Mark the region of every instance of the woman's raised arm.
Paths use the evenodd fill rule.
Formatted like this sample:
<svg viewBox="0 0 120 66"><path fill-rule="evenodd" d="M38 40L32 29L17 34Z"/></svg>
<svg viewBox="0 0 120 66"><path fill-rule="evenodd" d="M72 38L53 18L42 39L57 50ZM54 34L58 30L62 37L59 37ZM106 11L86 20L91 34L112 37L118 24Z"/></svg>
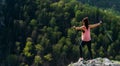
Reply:
<svg viewBox="0 0 120 66"><path fill-rule="evenodd" d="M95 24L89 25L90 28L94 28L100 26L102 22L101 20L100 22Z"/></svg>
<svg viewBox="0 0 120 66"><path fill-rule="evenodd" d="M83 30L83 27L82 26L80 27L73 26L74 29L77 30Z"/></svg>

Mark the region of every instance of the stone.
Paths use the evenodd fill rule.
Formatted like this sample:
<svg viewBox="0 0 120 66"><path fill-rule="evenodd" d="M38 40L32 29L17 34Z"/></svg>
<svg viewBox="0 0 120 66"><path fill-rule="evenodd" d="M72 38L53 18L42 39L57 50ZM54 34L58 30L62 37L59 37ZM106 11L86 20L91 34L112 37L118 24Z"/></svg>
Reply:
<svg viewBox="0 0 120 66"><path fill-rule="evenodd" d="M90 60L85 61L85 60L78 62L73 63L73 62L68 65L69 66L120 66L120 63L115 61L112 61L107 58L96 58L91 60L93 61L91 63Z"/></svg>

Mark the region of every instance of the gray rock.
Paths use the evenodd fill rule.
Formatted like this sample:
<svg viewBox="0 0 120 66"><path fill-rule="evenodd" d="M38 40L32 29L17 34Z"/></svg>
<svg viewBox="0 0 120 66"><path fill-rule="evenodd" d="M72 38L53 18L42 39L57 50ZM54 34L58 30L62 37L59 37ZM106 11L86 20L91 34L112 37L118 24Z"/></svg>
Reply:
<svg viewBox="0 0 120 66"><path fill-rule="evenodd" d="M68 66L120 66L120 63L116 62L114 62L110 60L107 58L95 58L97 59L92 59L92 62L88 61L90 60L84 61L82 61L69 64Z"/></svg>

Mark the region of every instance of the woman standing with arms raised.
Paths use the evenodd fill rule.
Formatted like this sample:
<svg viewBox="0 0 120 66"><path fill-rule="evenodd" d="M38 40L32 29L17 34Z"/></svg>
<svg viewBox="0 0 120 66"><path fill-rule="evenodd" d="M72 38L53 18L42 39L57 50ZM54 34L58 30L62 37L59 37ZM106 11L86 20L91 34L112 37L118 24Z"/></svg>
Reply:
<svg viewBox="0 0 120 66"><path fill-rule="evenodd" d="M81 40L82 40L79 47L80 53L80 57L78 62L81 62L79 61L83 60L83 53L82 48L85 46L83 45L87 45L88 50L90 54L90 60L93 59L91 48L91 38L90 31L92 28L96 28L96 27L101 25L102 21L100 21L100 22L95 24L89 25L89 22L88 17L84 17L86 18L83 18L82 22L82 26L80 27L73 26L74 29L77 30L81 30L82 32L81 36Z"/></svg>

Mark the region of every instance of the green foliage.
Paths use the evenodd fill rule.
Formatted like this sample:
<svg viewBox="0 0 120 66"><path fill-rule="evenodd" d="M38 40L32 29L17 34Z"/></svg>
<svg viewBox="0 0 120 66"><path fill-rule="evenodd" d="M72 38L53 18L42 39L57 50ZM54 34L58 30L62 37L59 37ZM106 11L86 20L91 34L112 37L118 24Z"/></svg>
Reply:
<svg viewBox="0 0 120 66"><path fill-rule="evenodd" d="M34 27L35 26L37 26L37 21L34 19L33 18L30 22L30 25Z"/></svg>
<svg viewBox="0 0 120 66"><path fill-rule="evenodd" d="M99 54L101 57L104 57L104 48L102 47L100 47Z"/></svg>
<svg viewBox="0 0 120 66"><path fill-rule="evenodd" d="M16 42L16 46L18 47L17 49L19 52L20 48L20 42Z"/></svg>
<svg viewBox="0 0 120 66"><path fill-rule="evenodd" d="M56 21L55 17L52 17L50 21L50 26L53 27L56 25Z"/></svg>
<svg viewBox="0 0 120 66"><path fill-rule="evenodd" d="M6 59L6 64L7 66L10 65L12 66L17 65L18 59L19 58L15 55L9 55Z"/></svg>
<svg viewBox="0 0 120 66"><path fill-rule="evenodd" d="M115 59L119 60L120 62L120 56L118 55L114 57L116 58Z"/></svg>
<svg viewBox="0 0 120 66"><path fill-rule="evenodd" d="M50 54L48 54L44 56L45 60L50 61L52 60L52 55Z"/></svg>
<svg viewBox="0 0 120 66"><path fill-rule="evenodd" d="M74 56L73 57L75 58L79 56L79 46L73 45L72 49L72 53Z"/></svg>
<svg viewBox="0 0 120 66"><path fill-rule="evenodd" d="M89 4L93 6L97 6L97 7L106 9L107 8L120 11L119 6L120 8L119 4L119 0L114 1L110 0L104 0L106 1L98 0L100 1L96 0L91 0L93 1L85 0L77 0L83 3L85 3ZM117 13L117 12L116 11L116 13Z"/></svg>
<svg viewBox="0 0 120 66"><path fill-rule="evenodd" d="M80 18L82 17L80 15L84 14L79 10L75 12L77 13L75 14L77 22L78 21L82 20Z"/></svg>
<svg viewBox="0 0 120 66"><path fill-rule="evenodd" d="M22 63L21 62L20 66L28 66L28 64Z"/></svg>
<svg viewBox="0 0 120 66"><path fill-rule="evenodd" d="M61 51L62 44L61 46L61 44L57 44L53 46L53 51L55 54L60 55Z"/></svg>
<svg viewBox="0 0 120 66"><path fill-rule="evenodd" d="M113 55L115 52L113 49L113 45L112 47L113 44L109 46L107 52L108 50L109 55Z"/></svg>
<svg viewBox="0 0 120 66"><path fill-rule="evenodd" d="M35 45L35 47L36 51L40 53L44 50L43 46L42 46L39 44Z"/></svg>
<svg viewBox="0 0 120 66"><path fill-rule="evenodd" d="M40 64L42 64L42 60L40 56L35 56L34 61L35 65L38 66Z"/></svg>
<svg viewBox="0 0 120 66"><path fill-rule="evenodd" d="M33 55L30 51L32 50L32 43L30 38L28 38L24 49L23 52L26 57L31 57Z"/></svg>

